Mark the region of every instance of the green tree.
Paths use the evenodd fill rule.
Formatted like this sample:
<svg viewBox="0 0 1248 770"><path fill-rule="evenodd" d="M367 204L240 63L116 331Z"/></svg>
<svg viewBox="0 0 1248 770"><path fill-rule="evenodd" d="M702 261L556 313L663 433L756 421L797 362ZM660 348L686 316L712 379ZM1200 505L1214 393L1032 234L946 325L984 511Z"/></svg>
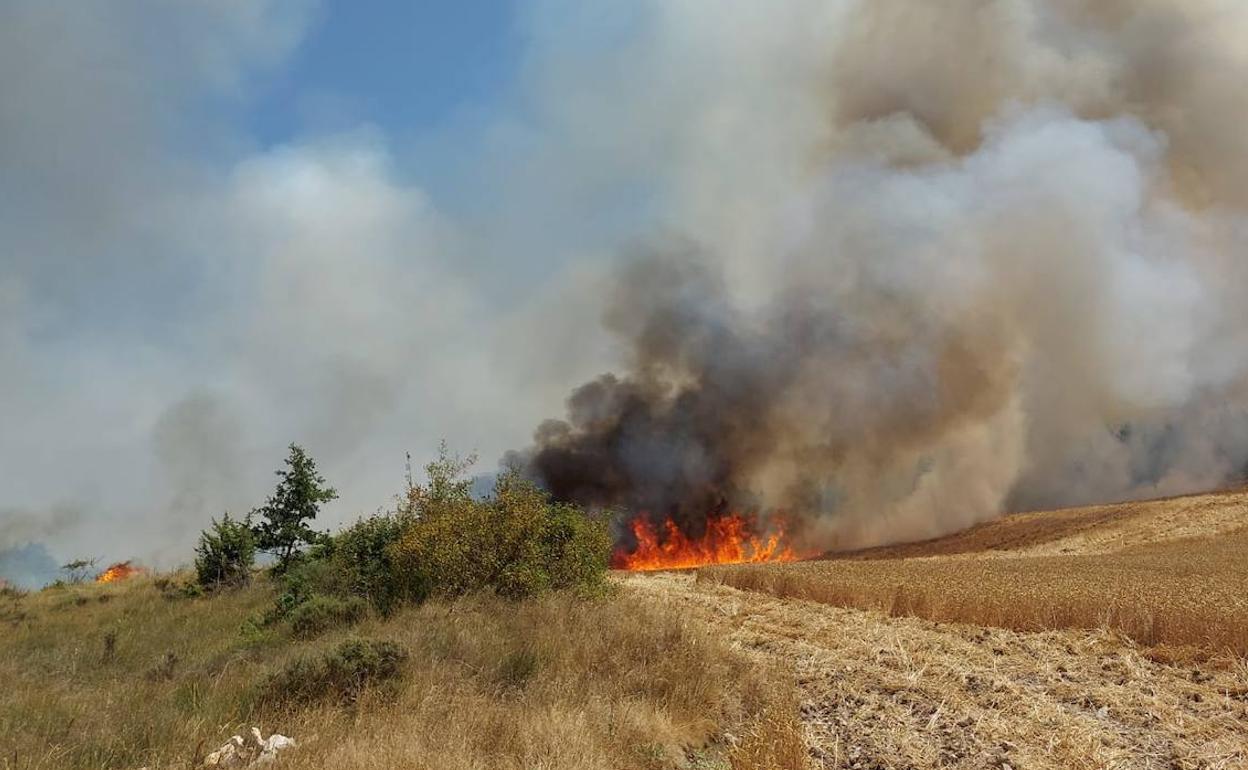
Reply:
<svg viewBox="0 0 1248 770"><path fill-rule="evenodd" d="M317 472L314 460L298 445L291 443L285 469L275 471L280 480L273 494L263 506L254 510L252 515L259 520L254 527L257 548L276 555L278 571L284 571L303 546L317 542L322 536L307 523L316 518L322 504L338 498L336 490L326 485L326 480Z"/></svg>
<svg viewBox="0 0 1248 770"><path fill-rule="evenodd" d="M240 520L232 519L227 512L220 521L213 520L209 529L202 532L196 550L195 566L199 584L207 588L243 585L249 581L255 554L255 539L248 519Z"/></svg>

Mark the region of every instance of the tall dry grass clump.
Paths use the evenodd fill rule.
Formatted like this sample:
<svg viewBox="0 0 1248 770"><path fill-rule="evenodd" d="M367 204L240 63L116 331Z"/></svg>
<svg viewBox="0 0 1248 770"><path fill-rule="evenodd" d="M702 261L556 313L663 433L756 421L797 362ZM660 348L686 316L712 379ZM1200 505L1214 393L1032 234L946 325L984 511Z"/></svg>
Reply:
<svg viewBox="0 0 1248 770"><path fill-rule="evenodd" d="M406 685L398 697L369 704L370 719L362 726L345 713L307 712L292 729L322 736L308 752L292 759L291 768L535 768L675 768L682 767L799 768L785 757L804 750L796 724L796 707L777 694L765 677L742 657L728 651L709 629L626 593L608 600L576 601L564 595L550 595L516 605L497 598L475 597L452 605L432 604L402 612L375 633L413 652Z"/></svg>

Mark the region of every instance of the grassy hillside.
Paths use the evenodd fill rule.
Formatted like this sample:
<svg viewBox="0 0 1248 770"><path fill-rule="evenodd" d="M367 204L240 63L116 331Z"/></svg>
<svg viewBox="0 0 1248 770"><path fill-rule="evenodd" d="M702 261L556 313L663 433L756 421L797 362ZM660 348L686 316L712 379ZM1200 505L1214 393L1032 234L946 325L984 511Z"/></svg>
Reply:
<svg viewBox="0 0 1248 770"><path fill-rule="evenodd" d="M762 673L715 639L705 627L618 589L602 599L582 599L559 592L515 603L483 596L409 607L384 620L372 616L350 628L335 628L308 639L295 636L287 621L266 627L250 622L272 605L277 591L266 580L212 597L187 598L160 581L141 576L118 584L72 586L23 595L8 593L0 601L0 769L189 768L234 733L253 725L295 737L301 745L281 758L282 768L626 768L801 767L805 754L791 701L772 690ZM326 654L348 637L394 642L407 652L398 678L366 688L352 700L331 697L304 701L263 701L267 678L298 660Z"/></svg>

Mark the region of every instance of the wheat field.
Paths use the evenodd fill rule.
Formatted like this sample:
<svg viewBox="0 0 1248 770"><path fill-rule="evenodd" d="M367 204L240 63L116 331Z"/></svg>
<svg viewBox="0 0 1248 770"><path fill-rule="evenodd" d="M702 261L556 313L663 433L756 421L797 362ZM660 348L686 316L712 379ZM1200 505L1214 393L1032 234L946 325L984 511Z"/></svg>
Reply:
<svg viewBox="0 0 1248 770"><path fill-rule="evenodd" d="M1052 770L1244 770L1248 761L1248 493L1231 492L1008 516L942 539L841 554L803 563L703 568L696 573L630 577L630 585L719 626L727 637L762 663L791 665L797 678L803 728L812 766L831 768L1022 768Z"/></svg>
<svg viewBox="0 0 1248 770"><path fill-rule="evenodd" d="M1248 660L1198 651L1140 647L1112 632L1069 630L1024 632L903 617L737 589L685 573L629 575L625 580L632 590L717 628L722 638L764 666L784 666L793 672L811 768L837 769L982 770L1010 767L1031 770L1242 770L1248 766Z"/></svg>
<svg viewBox="0 0 1248 770"><path fill-rule="evenodd" d="M1239 655L1248 654L1248 509L1244 493L1234 492L1139 503L1010 516L944 539L842 555L798 564L708 568L699 571L698 579L789 597L910 616L1030 631L1064 628L1109 629L1148 645L1186 645Z"/></svg>

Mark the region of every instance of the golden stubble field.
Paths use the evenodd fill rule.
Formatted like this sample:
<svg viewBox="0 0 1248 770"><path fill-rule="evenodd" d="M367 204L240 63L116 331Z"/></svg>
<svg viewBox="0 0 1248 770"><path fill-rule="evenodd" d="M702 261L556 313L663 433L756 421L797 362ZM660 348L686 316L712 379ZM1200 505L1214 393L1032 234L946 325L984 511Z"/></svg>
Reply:
<svg viewBox="0 0 1248 770"><path fill-rule="evenodd" d="M737 589L682 573L630 575L622 579L630 589L674 609L690 621L705 621L732 647L755 658L761 666L786 670L793 681L811 768L1003 770L1237 770L1248 767L1248 661L1191 654L1181 660L1167 659L1112 632L1067 630L1026 632L908 618Z"/></svg>
<svg viewBox="0 0 1248 770"><path fill-rule="evenodd" d="M1248 654L1248 505L1244 493L1221 493L1188 498L1011 516L941 540L867 551L796 564L709 568L699 571L699 579L789 597L910 616L1031 631L1064 628L1107 629L1120 632L1145 645L1195 646L1215 653Z"/></svg>
<svg viewBox="0 0 1248 770"><path fill-rule="evenodd" d="M634 575L623 579L633 589L716 626L732 645L771 665L787 666L794 678L812 766L832 768L1116 768L1232 770L1248 766L1248 493L1225 492L1181 498L1010 516L940 540L833 556L798 564L705 568L694 574Z"/></svg>

